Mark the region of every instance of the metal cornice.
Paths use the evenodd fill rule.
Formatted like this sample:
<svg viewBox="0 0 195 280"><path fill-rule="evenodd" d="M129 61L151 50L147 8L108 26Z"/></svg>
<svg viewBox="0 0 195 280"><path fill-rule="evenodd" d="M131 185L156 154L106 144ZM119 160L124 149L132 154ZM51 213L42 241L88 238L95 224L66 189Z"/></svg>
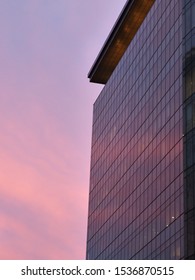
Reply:
<svg viewBox="0 0 195 280"><path fill-rule="evenodd" d="M125 5L115 24L102 48L89 72L88 77L90 81L95 83L106 84L112 73L126 50L133 38L146 16L150 9L153 4L154 4L155 0L128 0Z"/></svg>

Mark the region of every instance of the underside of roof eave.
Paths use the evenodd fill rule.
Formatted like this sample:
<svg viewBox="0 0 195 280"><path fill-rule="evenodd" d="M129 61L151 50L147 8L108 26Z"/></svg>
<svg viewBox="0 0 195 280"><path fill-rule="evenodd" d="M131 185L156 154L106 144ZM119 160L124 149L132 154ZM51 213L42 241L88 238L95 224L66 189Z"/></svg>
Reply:
<svg viewBox="0 0 195 280"><path fill-rule="evenodd" d="M103 47L89 72L88 77L90 80L90 82L104 84L106 84L129 45L145 18L155 1L156 0L129 0L126 4L123 10L106 41Z"/></svg>

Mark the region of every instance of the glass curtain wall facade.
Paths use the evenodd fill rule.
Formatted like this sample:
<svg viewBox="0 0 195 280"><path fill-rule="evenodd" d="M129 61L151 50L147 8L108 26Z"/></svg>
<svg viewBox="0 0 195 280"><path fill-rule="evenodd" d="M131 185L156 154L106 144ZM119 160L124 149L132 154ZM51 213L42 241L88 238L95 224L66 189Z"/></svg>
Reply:
<svg viewBox="0 0 195 280"><path fill-rule="evenodd" d="M121 59L94 104L90 181L87 245L87 259L184 259L184 217L186 222L194 213L194 199L188 212L184 215L184 200L183 117L183 75L182 54L183 35L182 31L183 15L183 0L156 0L152 6ZM186 82L185 109L186 123L185 141L188 142L186 153L191 153L195 131L195 99L192 88L188 93L188 82ZM192 63L187 64L187 55L193 56L193 49L194 39L192 30L186 36L185 77L186 81L194 74L192 68L194 67ZM192 156L186 161L186 181L188 179L189 191L193 192L193 186L194 162ZM190 243L194 232L194 224L186 231ZM185 199L188 203L191 198L191 194ZM186 13L190 10L186 7ZM188 46L188 36L190 41Z"/></svg>
<svg viewBox="0 0 195 280"><path fill-rule="evenodd" d="M185 114L184 123L184 136L185 158L184 170L185 194L185 253L186 259L195 259L195 1L189 0L184 0L184 8L183 12L184 16L183 41L183 62L184 84L184 116Z"/></svg>

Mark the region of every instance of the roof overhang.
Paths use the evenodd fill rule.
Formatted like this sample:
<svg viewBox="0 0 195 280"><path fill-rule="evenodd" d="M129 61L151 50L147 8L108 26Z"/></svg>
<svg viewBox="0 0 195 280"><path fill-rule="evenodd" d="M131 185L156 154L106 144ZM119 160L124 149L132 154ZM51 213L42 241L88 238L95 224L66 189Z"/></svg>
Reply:
<svg viewBox="0 0 195 280"><path fill-rule="evenodd" d="M106 84L112 73L126 50L133 38L140 26L144 20L152 5L154 4L155 0L128 0L123 9L103 46L92 67L89 72L88 77L90 81L95 83Z"/></svg>

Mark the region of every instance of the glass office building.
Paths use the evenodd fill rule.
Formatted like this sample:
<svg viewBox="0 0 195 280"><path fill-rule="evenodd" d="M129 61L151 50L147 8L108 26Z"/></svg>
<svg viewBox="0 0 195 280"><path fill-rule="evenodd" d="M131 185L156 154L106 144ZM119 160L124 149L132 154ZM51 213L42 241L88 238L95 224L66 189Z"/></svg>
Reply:
<svg viewBox="0 0 195 280"><path fill-rule="evenodd" d="M90 82L101 83L105 85L94 105L92 139L88 221L87 246L87 259L195 259L195 129L195 61L194 56L195 50L195 0L128 0L89 73Z"/></svg>

